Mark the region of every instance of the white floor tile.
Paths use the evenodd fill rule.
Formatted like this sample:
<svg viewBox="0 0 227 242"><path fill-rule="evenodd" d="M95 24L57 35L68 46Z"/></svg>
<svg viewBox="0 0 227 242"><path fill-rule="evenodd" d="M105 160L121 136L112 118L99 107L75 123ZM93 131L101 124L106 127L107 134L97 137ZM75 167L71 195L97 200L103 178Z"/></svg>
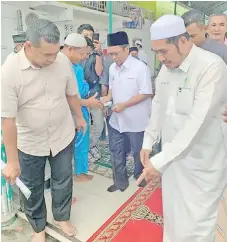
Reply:
<svg viewBox="0 0 227 242"><path fill-rule="evenodd" d="M71 219L72 223L75 225L78 231L77 238L83 242L84 242L95 233L100 226L124 203L128 200L129 197L133 195L138 188L135 183L136 180L130 179L130 185L128 189L124 192L119 191L112 193L107 192L108 187L114 183L111 179L101 176L95 174L93 179L91 182L83 183L74 183L74 188L73 195L76 199L76 203L72 206ZM45 194L48 213L48 222L52 222L51 201L51 197L50 192Z"/></svg>

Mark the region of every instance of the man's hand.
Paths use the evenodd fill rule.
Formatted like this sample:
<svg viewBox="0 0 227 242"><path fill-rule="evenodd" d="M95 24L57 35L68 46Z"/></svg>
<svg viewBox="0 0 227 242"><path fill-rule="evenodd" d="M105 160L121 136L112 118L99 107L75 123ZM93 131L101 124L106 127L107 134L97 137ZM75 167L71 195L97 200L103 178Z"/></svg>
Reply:
<svg viewBox="0 0 227 242"><path fill-rule="evenodd" d="M20 166L19 161L15 162L11 162L9 160L3 170L3 175L10 184L15 184L16 177L19 177L20 175Z"/></svg>
<svg viewBox="0 0 227 242"><path fill-rule="evenodd" d="M151 163L152 162L148 162L143 170L142 174L140 176L137 181L137 184L140 184L141 183L143 179L148 180L152 178L155 179L160 178L161 174L161 173L154 168Z"/></svg>
<svg viewBox="0 0 227 242"><path fill-rule="evenodd" d="M112 109L114 112L119 113L123 112L126 108L126 107L124 103L119 103L115 105L114 105Z"/></svg>
<svg viewBox="0 0 227 242"><path fill-rule="evenodd" d="M83 117L81 118L77 118L77 129L79 132L82 128L83 131L83 135L84 134L86 133L87 125L87 124L84 118Z"/></svg>
<svg viewBox="0 0 227 242"><path fill-rule="evenodd" d="M148 162L149 164L149 158L151 151L152 150L142 149L140 153L140 157L142 165L145 167L147 164Z"/></svg>
<svg viewBox="0 0 227 242"><path fill-rule="evenodd" d="M104 107L103 110L103 114L106 119L109 115L109 108L108 107Z"/></svg>
<svg viewBox="0 0 227 242"><path fill-rule="evenodd" d="M95 49L95 51L102 52L101 44L100 41L96 40L93 41L93 42Z"/></svg>
<svg viewBox="0 0 227 242"><path fill-rule="evenodd" d="M102 101L98 100L97 97L98 93L95 93L93 96L88 99L89 101L89 107L96 108L103 108L103 104Z"/></svg>
<svg viewBox="0 0 227 242"><path fill-rule="evenodd" d="M226 103L225 108L222 114L223 116L223 121L227 123L227 105Z"/></svg>

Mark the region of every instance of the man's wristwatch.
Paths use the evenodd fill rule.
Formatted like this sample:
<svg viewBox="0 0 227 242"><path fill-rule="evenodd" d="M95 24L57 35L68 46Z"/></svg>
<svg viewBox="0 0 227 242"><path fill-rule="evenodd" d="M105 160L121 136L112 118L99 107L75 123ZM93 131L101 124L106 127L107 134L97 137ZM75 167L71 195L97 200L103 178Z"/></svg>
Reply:
<svg viewBox="0 0 227 242"><path fill-rule="evenodd" d="M101 57L102 55L103 57L103 55L102 51L94 51L95 54Z"/></svg>

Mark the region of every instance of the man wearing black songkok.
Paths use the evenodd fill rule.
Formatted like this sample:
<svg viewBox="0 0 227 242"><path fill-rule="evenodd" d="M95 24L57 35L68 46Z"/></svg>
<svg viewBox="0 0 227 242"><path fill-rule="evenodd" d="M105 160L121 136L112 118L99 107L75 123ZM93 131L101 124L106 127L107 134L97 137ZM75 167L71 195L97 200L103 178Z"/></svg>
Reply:
<svg viewBox="0 0 227 242"><path fill-rule="evenodd" d="M143 168L140 159L140 152L142 145L145 127L147 126L149 120L151 109L151 104L152 88L149 68L141 61L133 57L129 53L129 42L127 34L124 32L118 32L113 34L108 34L108 53L112 56L114 63L110 66L109 73L109 88L108 95L102 99L105 103L112 100L113 104L112 113L109 123L109 131L110 151L113 168L114 180L114 184L107 189L110 193L119 190L123 191L127 188L129 184L126 167L126 155L128 151L127 139L129 142L129 146L133 153L134 163L135 163L134 176L137 179L142 172ZM146 185L146 181L144 180L138 185L142 187Z"/></svg>

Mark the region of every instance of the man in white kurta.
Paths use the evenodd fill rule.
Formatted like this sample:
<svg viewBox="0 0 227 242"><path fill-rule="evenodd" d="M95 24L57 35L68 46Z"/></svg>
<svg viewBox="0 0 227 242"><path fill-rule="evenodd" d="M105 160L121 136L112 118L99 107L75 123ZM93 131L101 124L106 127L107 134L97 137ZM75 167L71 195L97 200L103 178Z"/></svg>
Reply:
<svg viewBox="0 0 227 242"><path fill-rule="evenodd" d="M221 116L221 111L227 100L226 92L227 88L226 78L227 74L227 67L221 58L197 47L190 42L182 18L172 15L165 15L156 21L151 27L152 48L157 54L160 61L164 64L156 80L156 94L153 100L152 109L152 117L145 132L141 160L145 168L138 182L145 177L155 175L162 174L162 186L164 221L164 242L213 242L215 238L215 233L218 205L226 184L227 164L227 149L224 137L227 132L227 125L224 126ZM148 160L153 144L159 140L160 130L162 130L162 138L163 148L161 152Z"/></svg>

